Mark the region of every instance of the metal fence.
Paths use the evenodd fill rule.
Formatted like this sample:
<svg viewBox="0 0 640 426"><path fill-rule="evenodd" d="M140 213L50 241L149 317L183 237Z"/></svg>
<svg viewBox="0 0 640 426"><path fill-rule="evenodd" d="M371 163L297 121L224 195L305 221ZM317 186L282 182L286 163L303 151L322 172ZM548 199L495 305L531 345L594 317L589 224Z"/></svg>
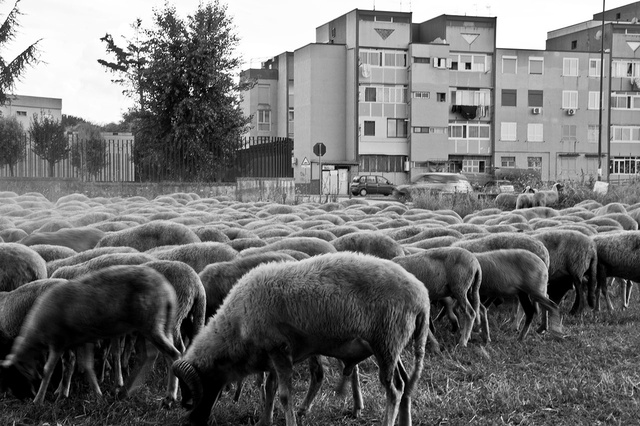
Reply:
<svg viewBox="0 0 640 426"><path fill-rule="evenodd" d="M294 177L291 162L293 147L293 140L289 138L255 137L241 138L230 160L231 166L214 177L193 171L205 169L210 165L206 157L169 148L157 153L152 157L142 158L137 153L134 137L105 137L102 146L104 150L98 157L85 140L80 140L77 135L69 135L69 149L66 155L53 166L53 176L49 176L48 162L34 153L32 140L25 135L24 142L24 156L13 168L13 175L9 165L0 166L0 177L10 177L43 178L47 177L64 178L74 178L90 181L119 182L148 181L152 182L171 181L216 181L235 182L238 177ZM215 146L204 148L206 153L215 152Z"/></svg>

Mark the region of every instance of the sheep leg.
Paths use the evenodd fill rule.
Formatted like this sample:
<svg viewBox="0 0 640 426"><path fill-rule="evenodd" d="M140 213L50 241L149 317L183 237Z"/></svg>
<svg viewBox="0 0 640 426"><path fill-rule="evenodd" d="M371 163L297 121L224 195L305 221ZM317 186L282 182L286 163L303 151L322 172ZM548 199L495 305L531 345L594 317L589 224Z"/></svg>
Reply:
<svg viewBox="0 0 640 426"><path fill-rule="evenodd" d="M152 367L155 360L158 354L158 349L145 338L143 339L142 349L137 360L136 361L134 369L128 378L124 390L120 391L118 396L121 398L129 396L143 384L146 376Z"/></svg>
<svg viewBox="0 0 640 426"><path fill-rule="evenodd" d="M122 373L122 369L121 354L122 349L121 348L121 342L120 337L111 339L110 347L112 347L112 351L114 359L114 365L115 381L117 386L121 388L124 384L124 381Z"/></svg>
<svg viewBox="0 0 640 426"><path fill-rule="evenodd" d="M95 375L94 364L95 361L94 356L94 343L86 343L86 344L78 348L78 355L80 362L84 368L85 376L87 381L99 400L102 399L102 393L99 386L96 374Z"/></svg>
<svg viewBox="0 0 640 426"><path fill-rule="evenodd" d="M377 356L379 367L379 378L385 390L386 396L386 405L384 417L382 423L383 426L393 426L398 415L401 400L404 389L404 383L397 368L397 361L393 362L390 355L386 356Z"/></svg>
<svg viewBox="0 0 640 426"><path fill-rule="evenodd" d="M463 325L460 331L460 345L466 348L467 343L470 338L472 329L474 324L476 314L473 307L467 298L466 292L464 292L455 295L458 302L458 306L460 313L460 315L464 318Z"/></svg>
<svg viewBox="0 0 640 426"><path fill-rule="evenodd" d="M347 366L341 361L339 362L343 367L343 375L341 376L341 380L336 390L338 395L344 395L346 386L346 379L349 378L351 382L352 396L354 405L352 411L353 418L359 418L359 417L364 406L359 379L359 370L358 363L354 363Z"/></svg>
<svg viewBox="0 0 640 426"><path fill-rule="evenodd" d="M285 422L286 426L296 426L296 419L293 407L292 394L293 357L286 349L282 347L270 352L269 356L273 364L277 375L278 385L278 396L285 415Z"/></svg>
<svg viewBox="0 0 640 426"><path fill-rule="evenodd" d="M162 403L163 406L169 408L177 401L178 395L178 380L173 371L172 367L173 360L166 356L165 355L165 360L167 363L167 388L166 395ZM179 330L174 335L174 345L180 353L184 352L185 346ZM241 389L241 385L236 391L237 396L234 396L234 401L238 401ZM240 385L243 383L240 380Z"/></svg>
<svg viewBox="0 0 640 426"><path fill-rule="evenodd" d="M529 331L534 317L537 312L537 305L532 302L527 294L523 292L519 292L518 297L523 310L525 315L525 322L523 328L520 333L518 339L519 341L523 341Z"/></svg>
<svg viewBox="0 0 640 426"><path fill-rule="evenodd" d="M396 374L399 374L400 379L404 385L403 387L403 391L400 403L398 417L398 422L399 426L412 426L411 407L411 381L401 360L399 358L396 369Z"/></svg>
<svg viewBox="0 0 640 426"><path fill-rule="evenodd" d="M480 331L483 342L486 344L491 342L490 336L490 332L488 322L487 308L484 304L480 304L479 310L479 314L481 317L481 321L482 323Z"/></svg>
<svg viewBox="0 0 640 426"><path fill-rule="evenodd" d="M106 372L109 366L108 358L111 351L112 342L104 349L103 353L103 357L102 370L100 376L100 383L104 383Z"/></svg>
<svg viewBox="0 0 640 426"><path fill-rule="evenodd" d="M43 376L39 389L34 399L34 403L39 405L43 404L46 392L48 386L55 367L63 352L51 346L48 357L44 367Z"/></svg>
<svg viewBox="0 0 640 426"><path fill-rule="evenodd" d="M262 417L256 425L257 426L268 426L272 424L273 420L273 416L275 401L275 396L278 384L278 379L277 374L273 371L269 371L267 375L266 379L264 383L264 406L263 413Z"/></svg>
<svg viewBox="0 0 640 426"><path fill-rule="evenodd" d="M309 361L310 381L308 390L302 405L298 411L298 416L305 416L313 404L314 399L321 387L324 377L324 370L322 364L322 358L319 356L310 356Z"/></svg>
<svg viewBox="0 0 640 426"><path fill-rule="evenodd" d="M624 286L624 295L623 306L625 309L629 307L629 303L632 290L634 282L631 280L625 280L626 282Z"/></svg>
<svg viewBox="0 0 640 426"><path fill-rule="evenodd" d="M59 385L57 389L54 393L57 397L56 401L69 396L71 380L75 368L76 360L76 353L72 350L68 350L63 353L62 358L62 377L60 381Z"/></svg>

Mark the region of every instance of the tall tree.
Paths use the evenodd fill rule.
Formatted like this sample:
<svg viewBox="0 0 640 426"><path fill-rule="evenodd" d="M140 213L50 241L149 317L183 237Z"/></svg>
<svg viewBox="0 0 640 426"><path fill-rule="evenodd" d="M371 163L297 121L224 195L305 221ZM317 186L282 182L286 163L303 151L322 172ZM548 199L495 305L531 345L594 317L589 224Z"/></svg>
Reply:
<svg viewBox="0 0 640 426"><path fill-rule="evenodd" d="M95 179L102 169L107 165L106 142L100 133L100 129L96 126L88 123L80 123L69 130L73 136L73 141L71 145L71 164L79 170L83 180L87 178Z"/></svg>
<svg viewBox="0 0 640 426"><path fill-rule="evenodd" d="M30 45L19 54L13 60L7 60L4 56L0 54L0 105L5 105L11 98L11 93L15 87L15 85L23 75L28 67L34 65L38 62L39 53L38 44L41 40L37 40L36 42ZM19 0L16 0L14 6L0 26L0 49L15 39L18 27L18 18L21 14L18 7Z"/></svg>
<svg viewBox="0 0 640 426"><path fill-rule="evenodd" d="M25 156L25 150L26 142L24 129L22 125L15 116L10 117L0 117L0 166L9 165L10 175L14 177L14 166Z"/></svg>
<svg viewBox="0 0 640 426"><path fill-rule="evenodd" d="M136 21L136 40L128 40L126 49L118 47L109 34L101 39L107 43L107 52L116 55L115 62L98 61L120 77L115 80L126 87L125 93L134 100L135 106L130 113L136 138L136 159L139 170L148 167L160 167L167 177L183 180L220 180L225 171L233 165L239 138L249 124L249 118L243 115L240 105L242 92L249 89L253 83L236 79L242 60L233 54L239 42L226 6L216 0L212 3L200 3L195 13L183 19L178 16L175 7L166 4L163 9L154 10L153 25L149 28L143 28L140 20Z"/></svg>
<svg viewBox="0 0 640 426"><path fill-rule="evenodd" d="M46 114L34 114L29 130L29 134L32 140L32 151L39 156L48 162L48 167L49 177L53 177L55 164L66 157L69 151L68 141L61 122Z"/></svg>

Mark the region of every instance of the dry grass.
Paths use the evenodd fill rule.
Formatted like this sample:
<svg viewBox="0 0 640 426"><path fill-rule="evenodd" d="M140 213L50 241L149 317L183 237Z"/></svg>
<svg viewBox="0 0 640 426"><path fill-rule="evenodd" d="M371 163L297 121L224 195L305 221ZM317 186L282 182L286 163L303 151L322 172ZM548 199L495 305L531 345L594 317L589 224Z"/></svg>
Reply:
<svg viewBox="0 0 640 426"><path fill-rule="evenodd" d="M565 340L557 340L545 335L530 334L523 344L518 342L511 321L511 307L505 305L489 310L493 342L485 347L475 335L467 348L457 347L446 322L437 322L437 336L444 350L440 355L428 355L423 376L414 397L413 416L415 425L533 425L548 424L561 425L636 424L640 414L638 391L640 384L640 354L637 348L640 343L640 309L636 290L628 311L598 312L587 311L582 317L565 317L564 323L569 335ZM51 394L43 407L37 407L29 402L20 402L7 395L0 400L0 417L5 425L178 425L183 423L187 412L179 407L168 409L159 408L164 388L163 368L158 368L143 389L130 400L117 401L109 384L102 385L107 394L103 402L98 402L81 379L75 381L70 399L56 404ZM360 426L378 423L383 410L384 395L378 381L376 364L370 359L361 365L365 409L358 420L351 417L351 396L336 396L334 389L339 380L338 370L332 360L328 361L326 382L308 416L300 423L310 425L330 425ZM250 425L257 422L262 409L258 393L252 381L248 380L240 402L234 405L231 392L224 394L213 411L212 425ZM299 404L307 387L307 365L302 363L297 369L295 394ZM282 413L277 410L274 424L284 425Z"/></svg>

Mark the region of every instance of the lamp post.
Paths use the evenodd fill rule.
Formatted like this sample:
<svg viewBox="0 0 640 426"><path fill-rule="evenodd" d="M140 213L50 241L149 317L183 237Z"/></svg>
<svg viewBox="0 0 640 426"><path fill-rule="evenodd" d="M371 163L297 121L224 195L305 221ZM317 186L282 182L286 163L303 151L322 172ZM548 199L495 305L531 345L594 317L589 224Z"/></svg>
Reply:
<svg viewBox="0 0 640 426"><path fill-rule="evenodd" d="M599 96L600 94L599 116L598 139L598 167L597 180L600 181L602 180L602 123L603 101L603 94L604 60L604 41L605 7L605 0L603 0L603 7L602 16L601 31L600 40L601 38L600 61L600 84L599 89L600 91Z"/></svg>

